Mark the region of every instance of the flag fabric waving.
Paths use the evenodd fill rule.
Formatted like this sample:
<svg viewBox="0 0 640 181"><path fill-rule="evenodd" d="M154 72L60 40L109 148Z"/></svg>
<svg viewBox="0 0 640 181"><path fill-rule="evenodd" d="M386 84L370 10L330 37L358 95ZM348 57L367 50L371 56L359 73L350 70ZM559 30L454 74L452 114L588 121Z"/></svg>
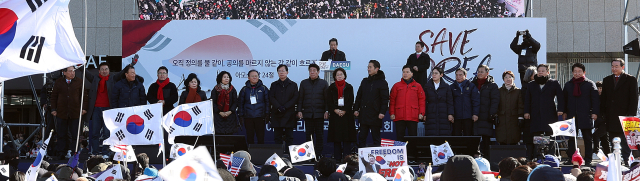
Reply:
<svg viewBox="0 0 640 181"><path fill-rule="evenodd" d="M447 162L449 158L454 156L454 154L448 142L445 142L444 144L436 146L437 145L430 145L431 150L432 154L432 163L435 165L439 165L443 164Z"/></svg>
<svg viewBox="0 0 640 181"><path fill-rule="evenodd" d="M228 171L235 177L236 176L237 176L239 172L244 161L244 158L238 157L233 157L232 160L231 166Z"/></svg>
<svg viewBox="0 0 640 181"><path fill-rule="evenodd" d="M315 154L314 146L312 141L307 141L309 142L306 142L301 145L290 145L289 148L292 163L295 163L312 159L315 159L316 155Z"/></svg>
<svg viewBox="0 0 640 181"><path fill-rule="evenodd" d="M285 163L275 152L270 158L266 160L265 165L272 165L277 168L277 170L284 168L285 164Z"/></svg>
<svg viewBox="0 0 640 181"><path fill-rule="evenodd" d="M212 107L212 101L210 100L200 102L188 104L183 104L175 108L166 114L163 118L162 125L169 134L168 139L169 144L174 144L175 136L189 135L190 136L199 136L207 134L213 134L214 132L213 126Z"/></svg>
<svg viewBox="0 0 640 181"><path fill-rule="evenodd" d="M431 164L429 164L425 172L425 177L424 175L425 180L432 180L432 169Z"/></svg>
<svg viewBox="0 0 640 181"><path fill-rule="evenodd" d="M178 144L175 144L171 147L170 158L178 158L182 156L188 152L194 149L194 146L189 145L180 143L176 143Z"/></svg>
<svg viewBox="0 0 640 181"><path fill-rule="evenodd" d="M165 167L158 172L159 176L164 180L171 180L169 181L178 180L201 181L210 180L222 180L212 159L206 147L200 146L173 161Z"/></svg>
<svg viewBox="0 0 640 181"><path fill-rule="evenodd" d="M336 172L340 173L344 173L345 168L346 170L347 163L343 164L341 164L337 167Z"/></svg>
<svg viewBox="0 0 640 181"><path fill-rule="evenodd" d="M78 41L75 36L69 14L68 0L31 1L17 0L6 0L0 3L0 17L2 17L0 23L0 81L4 81L15 78L35 74L52 72L73 65L85 63L85 56Z"/></svg>
<svg viewBox="0 0 640 181"><path fill-rule="evenodd" d="M53 131L51 131L49 137L45 140L41 146L37 156L34 161L25 174L25 177L27 181L34 181L37 179L38 173L38 168L40 168L40 166L45 155L46 157L48 144L51 138Z"/></svg>
<svg viewBox="0 0 640 181"><path fill-rule="evenodd" d="M601 149L600 149L597 154L598 158L599 158L604 162L608 160L606 155L605 155Z"/></svg>
<svg viewBox="0 0 640 181"><path fill-rule="evenodd" d="M114 158L113 159L117 161L123 161L130 162L137 161L136 156L135 158L136 155L132 146L130 145L112 145L111 144L110 149L115 152Z"/></svg>
<svg viewBox="0 0 640 181"><path fill-rule="evenodd" d="M44 181L58 181L58 179L52 174L49 178Z"/></svg>
<svg viewBox="0 0 640 181"><path fill-rule="evenodd" d="M396 170L395 175L393 180L396 181L413 181L413 179L410 171L408 166L404 166L400 167Z"/></svg>
<svg viewBox="0 0 640 181"><path fill-rule="evenodd" d="M114 164L106 169L105 171L92 175L93 178L96 178L96 181L110 181L116 179L123 179L122 170L120 164Z"/></svg>
<svg viewBox="0 0 640 181"><path fill-rule="evenodd" d="M576 131L574 119L569 119L569 120L554 122L556 123L549 124L553 131L553 135L551 136L569 136L576 137Z"/></svg>
<svg viewBox="0 0 640 181"><path fill-rule="evenodd" d="M110 137L104 141L104 144L109 145L155 145L163 142L163 131L160 125L162 113L162 104L158 103L154 104L131 107L112 109L104 111L103 114L105 125L110 131Z"/></svg>
<svg viewBox="0 0 640 181"><path fill-rule="evenodd" d="M606 178L607 181L622 181L622 171L620 167L621 163L619 159L619 158L616 157L614 153L610 153L608 156L609 161Z"/></svg>
<svg viewBox="0 0 640 181"><path fill-rule="evenodd" d="M398 146L404 146L408 143L405 142L397 141L389 139L384 139L383 137L381 140L381 147Z"/></svg>
<svg viewBox="0 0 640 181"><path fill-rule="evenodd" d="M220 153L220 157L222 162L224 163L228 170L230 168L231 162L233 155L233 153L230 154L232 155L228 155Z"/></svg>

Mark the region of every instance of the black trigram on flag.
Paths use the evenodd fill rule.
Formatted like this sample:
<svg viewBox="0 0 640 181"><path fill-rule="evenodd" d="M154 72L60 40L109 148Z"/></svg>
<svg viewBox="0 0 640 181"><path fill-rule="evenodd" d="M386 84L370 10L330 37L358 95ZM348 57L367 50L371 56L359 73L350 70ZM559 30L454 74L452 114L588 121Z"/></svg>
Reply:
<svg viewBox="0 0 640 181"><path fill-rule="evenodd" d="M150 129L149 128L145 136L145 138L147 138L149 140L151 140L154 133L155 132Z"/></svg>
<svg viewBox="0 0 640 181"><path fill-rule="evenodd" d="M120 130L115 133L115 134L119 140L120 141L121 141L126 137L123 132L124 131Z"/></svg>
<svg viewBox="0 0 640 181"><path fill-rule="evenodd" d="M7 171L4 167L1 169L0 170L1 171L3 175L8 175L6 173Z"/></svg>
<svg viewBox="0 0 640 181"><path fill-rule="evenodd" d="M115 122L118 123L122 122L124 115L124 113L118 112L118 113L115 119Z"/></svg>
<svg viewBox="0 0 640 181"><path fill-rule="evenodd" d="M199 132L202 126L202 124L200 123L196 123L194 127L193 128L194 131Z"/></svg>
<svg viewBox="0 0 640 181"><path fill-rule="evenodd" d="M112 174L116 174L117 172L114 168L111 172Z"/></svg>
<svg viewBox="0 0 640 181"><path fill-rule="evenodd" d="M193 112L196 116L200 114L201 112L201 111L198 106L194 106L192 109Z"/></svg>
<svg viewBox="0 0 640 181"><path fill-rule="evenodd" d="M35 12L37 9L38 8L42 6L43 3L47 1L47 0L26 0L26 1L30 8L32 12ZM36 4L34 4L34 1L35 1ZM37 7L36 6L37 4Z"/></svg>
<svg viewBox="0 0 640 181"><path fill-rule="evenodd" d="M154 117L153 113L152 115L149 109L148 109L144 112L145 118L146 116L148 120L149 120Z"/></svg>
<svg viewBox="0 0 640 181"><path fill-rule="evenodd" d="M20 54L20 58L32 61L35 63L39 63L39 61L42 49L43 46L45 41L45 37L37 36L31 36L31 37L24 45L21 50ZM31 0L27 0L28 3Z"/></svg>
<svg viewBox="0 0 640 181"><path fill-rule="evenodd" d="M171 126L168 127L170 127L169 130L169 134L171 134L174 130L175 132L175 128Z"/></svg>
<svg viewBox="0 0 640 181"><path fill-rule="evenodd" d="M49 144L45 143L41 146L42 149L47 150L48 145Z"/></svg>
<svg viewBox="0 0 640 181"><path fill-rule="evenodd" d="M406 174L406 172L404 169L402 170L401 171L402 174Z"/></svg>

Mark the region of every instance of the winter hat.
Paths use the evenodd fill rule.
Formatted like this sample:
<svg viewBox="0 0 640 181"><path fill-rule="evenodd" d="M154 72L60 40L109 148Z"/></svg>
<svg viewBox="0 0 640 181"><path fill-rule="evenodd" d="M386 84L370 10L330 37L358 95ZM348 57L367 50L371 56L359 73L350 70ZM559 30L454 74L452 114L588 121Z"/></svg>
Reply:
<svg viewBox="0 0 640 181"><path fill-rule="evenodd" d="M583 165L584 161L584 160L580 154L579 149L576 149L576 150L572 157L572 162L578 162L578 165Z"/></svg>
<svg viewBox="0 0 640 181"><path fill-rule="evenodd" d="M335 172L331 174L328 178L328 180L335 181L349 181L346 176L343 173Z"/></svg>
<svg viewBox="0 0 640 181"><path fill-rule="evenodd" d="M558 167L560 166L560 162L558 158L552 155L545 155L545 159L543 160L538 160L537 162L541 164L546 164L552 167Z"/></svg>
<svg viewBox="0 0 640 181"><path fill-rule="evenodd" d="M563 173L559 170L555 168L553 168L548 165L540 165L531 171L527 180L530 181L565 181L565 178Z"/></svg>
<svg viewBox="0 0 640 181"><path fill-rule="evenodd" d="M78 176L72 168L67 166L65 166L61 168L56 172L56 175L58 175L57 179L62 180L71 180L73 181L77 179L78 177Z"/></svg>
<svg viewBox="0 0 640 181"><path fill-rule="evenodd" d="M299 169L294 167L295 168L287 169L283 175L289 177L294 177L300 179L302 181L307 180L307 178L302 170Z"/></svg>
<svg viewBox="0 0 640 181"><path fill-rule="evenodd" d="M251 162L251 156L248 152L244 151L239 151L233 154L234 157L239 157L244 158L243 165L242 163L240 171L250 171L255 174L257 173Z"/></svg>

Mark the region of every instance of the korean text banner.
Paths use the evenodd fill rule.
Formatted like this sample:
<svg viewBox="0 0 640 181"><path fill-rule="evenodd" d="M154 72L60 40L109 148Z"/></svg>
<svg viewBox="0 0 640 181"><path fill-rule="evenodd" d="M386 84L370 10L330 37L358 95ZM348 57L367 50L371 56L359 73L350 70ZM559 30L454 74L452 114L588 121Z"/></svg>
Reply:
<svg viewBox="0 0 640 181"><path fill-rule="evenodd" d="M637 145L640 144L640 119L636 117L629 117L619 116L619 119L622 125L623 130L628 144L631 150L638 150Z"/></svg>
<svg viewBox="0 0 640 181"><path fill-rule="evenodd" d="M359 161L359 170L363 170L367 173L373 172L378 173L385 177L388 181L389 179L393 180L396 175L396 172L400 167L408 165L407 154L405 146L392 146L390 147L377 147L359 148L358 151L360 160Z"/></svg>
<svg viewBox="0 0 640 181"><path fill-rule="evenodd" d="M528 30L534 39L542 45L537 55L538 63L546 63L546 18L472 18L468 19L356 19L344 20L340 19L306 20L295 19L243 20L188 20L158 21L139 20L123 21L123 53L123 65L129 64L135 55L139 56L136 73L148 80L156 80L156 70L161 66L166 66L169 70L169 78L182 89L183 85L180 81L190 73L196 73L202 81L201 86L204 91L210 90L216 85L215 76L222 71L229 71L233 77L232 84L237 87L244 85L250 69L257 69L265 86L278 79L276 67L281 63L289 66L289 78L296 83L308 77L308 65L321 58L321 54L329 48L329 40L335 37L338 41L338 49L344 52L349 65L347 81L357 88L361 79L367 77L367 67L369 60L378 60L386 76L386 80L391 84L400 80L403 68L409 55L415 53L414 47L417 41L423 41L426 45L424 49L431 57L430 69L437 65L445 69L445 81L451 84L455 79L455 70L461 67L469 69L468 79L475 77L476 68L481 64L489 65L493 70L489 73L497 78L506 70L517 72L518 55L509 48L516 35L517 31ZM331 74L321 74L321 78L326 79ZM146 87L156 81L145 81ZM496 78L497 84L502 85L502 79ZM518 75L515 82L520 82Z"/></svg>

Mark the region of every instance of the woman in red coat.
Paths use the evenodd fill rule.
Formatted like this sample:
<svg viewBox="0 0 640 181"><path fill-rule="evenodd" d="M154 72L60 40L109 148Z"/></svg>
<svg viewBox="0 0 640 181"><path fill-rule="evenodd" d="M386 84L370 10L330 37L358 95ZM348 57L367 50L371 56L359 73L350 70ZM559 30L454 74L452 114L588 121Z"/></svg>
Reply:
<svg viewBox="0 0 640 181"><path fill-rule="evenodd" d="M404 141L405 131L407 128L410 136L417 136L417 122L422 119L425 113L425 94L421 85L412 78L413 74L410 66L406 65L403 68L402 80L394 84L391 91L390 96L389 110L391 117L395 124L396 130L397 140Z"/></svg>

